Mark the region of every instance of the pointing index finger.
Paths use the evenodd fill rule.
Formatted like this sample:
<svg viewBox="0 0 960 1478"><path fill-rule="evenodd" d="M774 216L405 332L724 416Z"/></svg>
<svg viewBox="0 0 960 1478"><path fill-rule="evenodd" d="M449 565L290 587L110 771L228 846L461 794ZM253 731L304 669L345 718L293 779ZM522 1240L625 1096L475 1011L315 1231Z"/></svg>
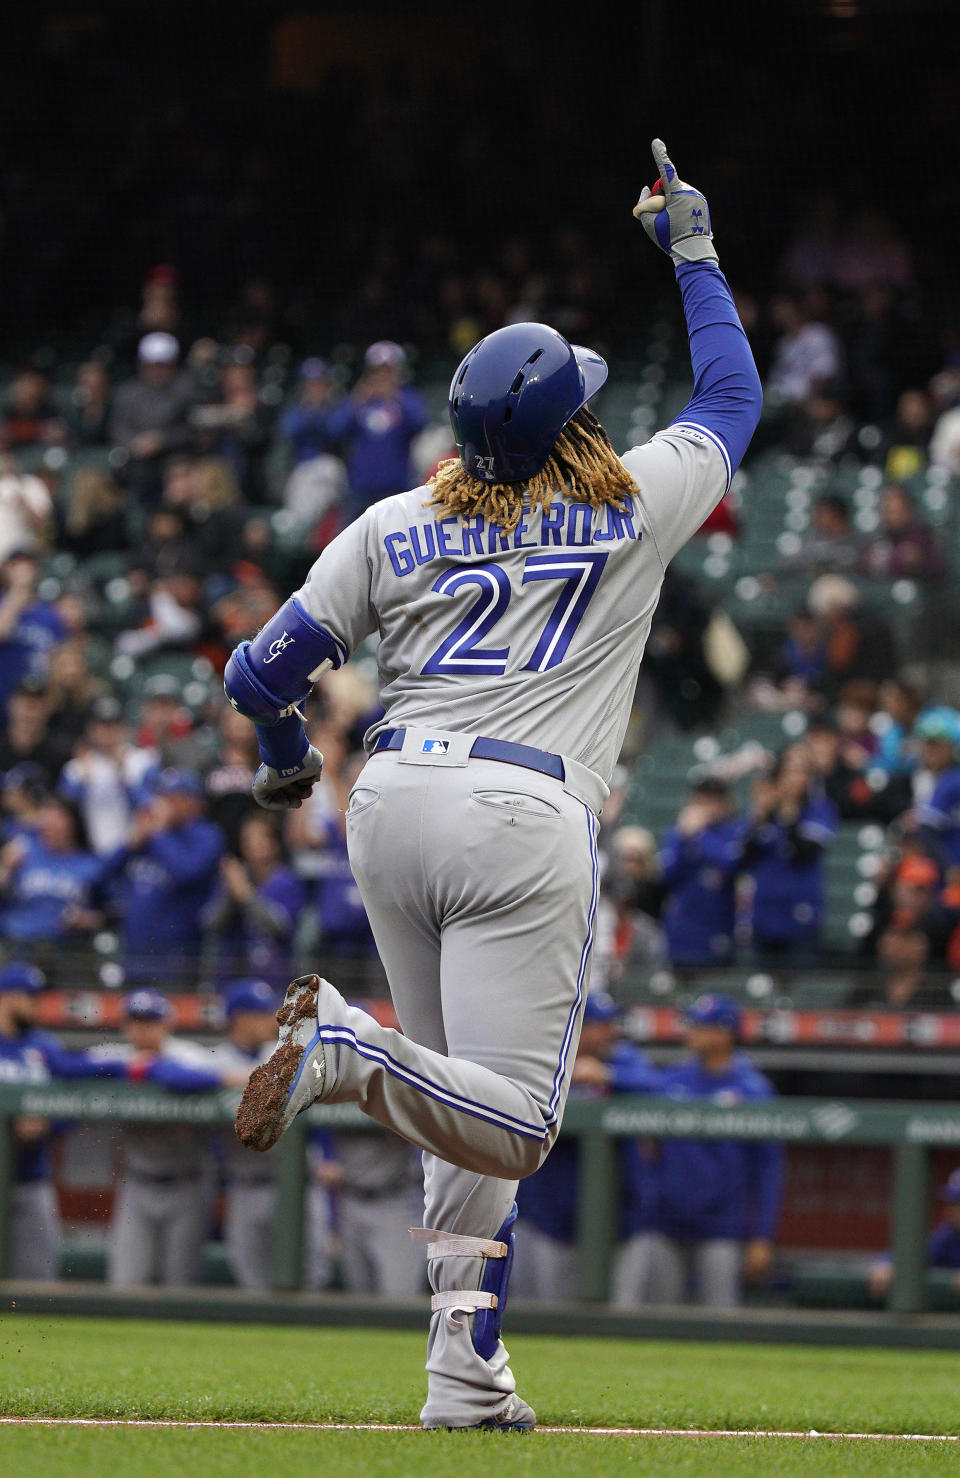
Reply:
<svg viewBox="0 0 960 1478"><path fill-rule="evenodd" d="M652 154L665 194L669 195L675 187L677 180L677 172L668 155L664 142L656 137L652 142Z"/></svg>

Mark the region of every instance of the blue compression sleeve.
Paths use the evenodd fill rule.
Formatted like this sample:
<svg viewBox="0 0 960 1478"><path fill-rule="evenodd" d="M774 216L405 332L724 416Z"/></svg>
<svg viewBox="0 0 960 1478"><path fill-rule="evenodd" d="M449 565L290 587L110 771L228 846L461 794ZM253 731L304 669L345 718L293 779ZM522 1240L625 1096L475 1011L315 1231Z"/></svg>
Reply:
<svg viewBox="0 0 960 1478"><path fill-rule="evenodd" d="M762 389L753 356L722 271L712 262L680 263L676 270L687 322L695 387L691 400L671 424L696 426L720 443L730 463L731 476L740 464L759 419L762 403Z"/></svg>
<svg viewBox="0 0 960 1478"><path fill-rule="evenodd" d="M299 767L308 749L308 742L303 723L297 715L292 714L272 726L255 724L260 758L262 762L283 774Z"/></svg>

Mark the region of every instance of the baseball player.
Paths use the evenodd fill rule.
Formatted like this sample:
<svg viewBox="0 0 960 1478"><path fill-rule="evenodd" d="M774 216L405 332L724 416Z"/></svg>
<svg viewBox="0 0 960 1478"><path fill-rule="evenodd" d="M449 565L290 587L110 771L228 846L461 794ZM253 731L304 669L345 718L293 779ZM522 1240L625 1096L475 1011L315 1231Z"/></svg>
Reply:
<svg viewBox="0 0 960 1478"><path fill-rule="evenodd" d="M36 1002L46 983L43 973L32 964L12 959L0 969L0 1083L41 1084L52 1078L126 1077L127 1073L123 1063L98 1061L92 1054L64 1049L54 1037L36 1027ZM55 1191L51 1180L50 1147L52 1128L48 1120L34 1115L19 1115L14 1122L15 1170L10 1206L8 1276L49 1280L57 1275L60 1240L60 1220Z"/></svg>
<svg viewBox="0 0 960 1478"><path fill-rule="evenodd" d="M645 1145L628 1141L624 1161L626 1239L618 1252L613 1281L612 1300L620 1306L682 1302L692 1282L697 1302L710 1307L732 1307L740 1304L742 1276L760 1281L770 1269L781 1196L784 1165L783 1147L774 1142L662 1140L651 1161ZM686 1060L660 1069L656 1091L682 1100L703 1099L722 1105L774 1096L771 1084L736 1045L742 1027L740 1006L727 996L710 994L699 997L684 1013L690 1054Z"/></svg>
<svg viewBox="0 0 960 1478"><path fill-rule="evenodd" d="M518 1209L519 1257L516 1276L518 1296L551 1301L571 1300L577 1293L577 1255L576 1238L579 1144L575 1138L562 1137L538 1172L522 1181L517 1196ZM658 1093L661 1075L640 1049L620 1036L620 1008L606 991L590 990L583 1009L581 1033L572 1075L572 1095L593 1098L619 1093Z"/></svg>
<svg viewBox="0 0 960 1478"><path fill-rule="evenodd" d="M389 1132L336 1131L332 1136L324 1181L335 1193L335 1211L338 1236L340 1269L345 1291L402 1299L412 1297L422 1291L424 1280L423 1248L407 1236L423 1190L419 1158L408 1142Z"/></svg>
<svg viewBox="0 0 960 1478"><path fill-rule="evenodd" d="M226 1191L224 1209L224 1239L229 1262L236 1281L242 1287L263 1289L270 1286L275 1195L275 1157L258 1155L243 1147L233 1135L224 1138ZM275 1013L277 1001L273 988L265 981L253 979L233 981L222 995L226 1024L226 1039L216 1050L213 1063L227 1072L248 1072L269 1057L275 1045Z"/></svg>
<svg viewBox="0 0 960 1478"><path fill-rule="evenodd" d="M211 1217L214 1189L214 1163L206 1132L191 1125L179 1123L132 1123L121 1126L121 1174L114 1205L108 1280L119 1287L157 1282L171 1286L200 1282L203 1250ZM104 1047L104 1057L123 1056L130 1064L130 1076L144 1078L175 1091L201 1091L246 1081L246 1074L216 1069L207 1050L171 1035L172 1007L165 995L146 986L130 993L125 999L124 1024L125 1045Z"/></svg>
<svg viewBox="0 0 960 1478"><path fill-rule="evenodd" d="M518 1397L500 1334L510 1270L516 1182L538 1168L553 1144L562 1114L588 985L597 895L596 823L625 731L641 659L666 566L723 495L758 422L761 394L756 368L714 249L707 202L678 176L659 139L652 149L661 178L635 208L647 234L675 263L689 331L695 383L692 400L672 425L620 459L586 404L607 379L605 361L542 324L512 324L485 337L464 359L451 382L450 413L460 457L443 463L429 485L376 502L323 551L301 590L227 663L226 696L257 725L261 759L253 794L265 807L299 806L321 773L322 757L309 746L298 707L321 672L340 667L363 639L376 631L383 717L366 734L367 763L352 790L346 819L350 858L387 974L403 1034L381 1027L314 974L292 984L280 1013L281 1038L272 1060L251 1075L236 1121L243 1142L266 1150L311 1101L352 1102L424 1150L425 1226L412 1234L426 1245L432 1300L424 1426L530 1428L535 1413Z"/></svg>
<svg viewBox="0 0 960 1478"><path fill-rule="evenodd" d="M226 1252L235 1281L245 1288L265 1289L271 1286L276 1188L276 1157L248 1151L231 1133L217 1147L222 1150L225 1186L223 1228ZM222 995L227 1038L214 1049L209 1067L200 1071L222 1074L223 1081L240 1086L258 1064L268 1059L275 1047L277 997L270 983L261 979L244 979L232 981ZM323 1287L329 1278L330 1211L325 1186L310 1183L307 1194L304 1216L304 1280L307 1287ZM328 1145L333 1140L329 1133L321 1132Z"/></svg>

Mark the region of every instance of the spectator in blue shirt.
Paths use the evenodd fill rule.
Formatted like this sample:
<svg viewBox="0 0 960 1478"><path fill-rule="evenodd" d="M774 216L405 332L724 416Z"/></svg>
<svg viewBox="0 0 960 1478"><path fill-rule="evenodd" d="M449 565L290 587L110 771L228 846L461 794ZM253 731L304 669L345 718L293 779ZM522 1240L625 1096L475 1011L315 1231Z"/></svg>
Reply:
<svg viewBox="0 0 960 1478"><path fill-rule="evenodd" d="M561 1136L539 1171L520 1182L518 1189L517 1293L521 1296L549 1300L568 1300L577 1296L576 1241L579 1142L576 1138ZM660 1075L641 1050L621 1037L619 1007L606 992L596 991L587 995L578 1052L573 1071L571 1093L573 1097L602 1097L615 1093L659 1092Z"/></svg>
<svg viewBox="0 0 960 1478"><path fill-rule="evenodd" d="M697 1302L713 1307L732 1307L740 1303L742 1279L759 1280L769 1271L780 1203L784 1160L781 1145L766 1142L672 1139L660 1141L652 1155L640 1144L628 1142L625 1180L627 1211L626 1239L618 1254L612 1299L619 1305L683 1302L691 1289ZM719 994L700 997L685 1014L690 1057L660 1071L658 1092L673 1098L731 1105L750 1099L768 1099L774 1094L771 1084L736 1047L741 1028L741 1012L735 1001Z"/></svg>
<svg viewBox="0 0 960 1478"><path fill-rule="evenodd" d="M914 728L914 736L920 743L922 769L932 777L932 788L927 799L916 808L911 819L914 826L919 828L930 849L945 870L960 864L960 714L948 707L936 707L921 713Z"/></svg>
<svg viewBox="0 0 960 1478"><path fill-rule="evenodd" d="M7 558L0 569L0 712L5 708L10 695L27 676L45 678L49 655L68 635L66 624L54 606L37 597L38 564L36 557L30 552L16 551Z"/></svg>
<svg viewBox="0 0 960 1478"><path fill-rule="evenodd" d="M49 970L54 968L58 953L50 947L78 941L102 923L103 917L96 906L102 868L100 862L82 844L82 824L75 808L63 799L48 797L38 811L36 832L13 837L0 852L0 890L3 902L0 925L3 937L21 946L39 950Z"/></svg>
<svg viewBox="0 0 960 1478"><path fill-rule="evenodd" d="M136 811L127 842L104 861L110 877L116 879L126 978L132 983L147 981L169 987L195 985L202 943L202 914L214 887L224 846L223 832L204 817L203 787L196 775L184 770L163 770L157 778L152 799Z"/></svg>
<svg viewBox="0 0 960 1478"><path fill-rule="evenodd" d="M742 858L744 826L734 815L729 789L721 779L706 778L695 784L674 826L664 835L660 852L661 879L667 895L662 914L671 964L682 969L727 964L732 959L734 948L735 906L735 882Z"/></svg>
<svg viewBox="0 0 960 1478"><path fill-rule="evenodd" d="M303 884L287 864L275 818L267 814L252 812L240 823L237 854L226 854L220 862L220 881L205 911L204 922L219 943L218 979L224 983L237 977L242 968L253 972L276 991L285 989L293 974L293 947L298 922L305 901Z"/></svg>
<svg viewBox="0 0 960 1478"><path fill-rule="evenodd" d="M350 395L344 398L330 413L326 428L332 442L340 446L346 463L350 490L348 521L379 500L415 486L410 453L412 440L425 428L428 419L426 405L419 393L403 384L407 358L400 346L389 341L380 341L367 348L363 375Z"/></svg>
<svg viewBox="0 0 960 1478"><path fill-rule="evenodd" d="M772 776L759 779L753 791L751 817L744 841L743 866L753 874L752 932L754 950L759 962L767 967L810 962L816 958L825 907L824 854L837 835L838 812L817 786L807 745L798 743L784 751Z"/></svg>
<svg viewBox="0 0 960 1478"><path fill-rule="evenodd" d="M329 365L322 358L310 357L301 364L299 373L300 383L298 402L283 413L280 423L280 432L289 444L294 464L310 461L328 452L330 448L328 425L332 404L332 381Z"/></svg>

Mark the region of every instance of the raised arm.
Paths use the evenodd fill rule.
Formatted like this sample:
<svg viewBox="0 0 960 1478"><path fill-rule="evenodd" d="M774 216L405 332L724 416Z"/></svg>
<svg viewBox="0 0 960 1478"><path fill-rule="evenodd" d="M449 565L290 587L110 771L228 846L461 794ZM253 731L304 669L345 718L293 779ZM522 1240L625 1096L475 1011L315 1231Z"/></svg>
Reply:
<svg viewBox="0 0 960 1478"><path fill-rule="evenodd" d="M687 322L694 379L694 396L672 424L692 427L713 436L727 461L730 475L739 466L757 424L762 404L762 391L754 360L714 247L709 207L701 192L680 180L661 140L655 138L651 149L660 176L652 190L645 187L634 212L655 244L672 258L680 287Z"/></svg>
<svg viewBox="0 0 960 1478"><path fill-rule="evenodd" d="M762 391L752 353L717 258L708 203L699 189L680 180L661 140L654 139L651 150L660 176L653 187L644 189L634 211L650 240L673 260L687 323L694 382L693 397L663 434L625 458L641 486L657 546L665 564L693 534L724 493L747 448L761 413ZM634 469L631 456L646 459Z"/></svg>

